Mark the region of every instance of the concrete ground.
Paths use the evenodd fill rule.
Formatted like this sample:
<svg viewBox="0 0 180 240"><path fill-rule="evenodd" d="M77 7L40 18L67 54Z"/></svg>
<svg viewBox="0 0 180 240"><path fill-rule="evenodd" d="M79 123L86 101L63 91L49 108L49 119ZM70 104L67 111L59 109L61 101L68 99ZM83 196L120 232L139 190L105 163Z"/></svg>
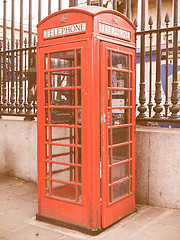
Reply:
<svg viewBox="0 0 180 240"><path fill-rule="evenodd" d="M82 233L56 226L37 221L34 219L37 212L37 186L34 184L16 178L0 175L0 187L1 191L0 198L0 240L79 240L83 239L106 240L169 240L180 240L180 210L168 209L143 205L137 205L137 212L122 220L97 236L90 236Z"/></svg>

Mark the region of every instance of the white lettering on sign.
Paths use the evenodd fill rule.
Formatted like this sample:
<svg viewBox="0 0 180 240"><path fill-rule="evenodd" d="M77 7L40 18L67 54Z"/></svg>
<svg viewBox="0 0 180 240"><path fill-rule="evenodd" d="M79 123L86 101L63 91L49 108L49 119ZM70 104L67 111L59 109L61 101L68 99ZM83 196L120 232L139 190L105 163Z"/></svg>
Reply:
<svg viewBox="0 0 180 240"><path fill-rule="evenodd" d="M99 32L103 33L104 34L115 36L119 38L121 38L129 40L131 39L131 34L130 32L123 29L118 28L101 22L99 22Z"/></svg>
<svg viewBox="0 0 180 240"><path fill-rule="evenodd" d="M65 26L55 28L47 29L43 31L43 37L46 38L60 36L58 37L65 35L76 33L81 33L86 31L86 24L84 21L83 23L79 23Z"/></svg>

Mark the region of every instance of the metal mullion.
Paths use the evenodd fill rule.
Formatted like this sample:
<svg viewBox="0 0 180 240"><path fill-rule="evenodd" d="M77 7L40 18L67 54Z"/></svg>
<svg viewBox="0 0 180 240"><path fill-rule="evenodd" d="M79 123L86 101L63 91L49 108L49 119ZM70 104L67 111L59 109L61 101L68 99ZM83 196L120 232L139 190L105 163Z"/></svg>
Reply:
<svg viewBox="0 0 180 240"><path fill-rule="evenodd" d="M129 70L125 69L112 68L112 71L121 72L125 73L129 73Z"/></svg>
<svg viewBox="0 0 180 240"><path fill-rule="evenodd" d="M70 147L75 147L75 144L68 144L56 143L52 143L52 142L49 144L56 146L54 145L58 146L62 146L67 147L65 146Z"/></svg>
<svg viewBox="0 0 180 240"><path fill-rule="evenodd" d="M129 88L121 88L115 87L109 88L108 86L108 90L116 90L120 91L118 90L125 91L129 91Z"/></svg>
<svg viewBox="0 0 180 240"><path fill-rule="evenodd" d="M110 57L109 55L110 59L110 103L111 109L110 107L111 115L110 127L111 131L110 129L111 137L111 146L112 148L113 143L112 134L112 50L108 51L110 52ZM111 202L113 202L113 188L111 185L110 189L111 197ZM113 165L113 149L111 148L108 149L111 149L111 165ZM111 172L111 183L113 183L113 170L112 166L110 170ZM108 189L109 191L109 186ZM109 112L109 109L108 110Z"/></svg>
<svg viewBox="0 0 180 240"><path fill-rule="evenodd" d="M112 187L118 184L126 181L129 180L129 177L124 177L126 178L123 178L112 183L111 185ZM109 185L110 185L110 184L109 183Z"/></svg>
<svg viewBox="0 0 180 240"><path fill-rule="evenodd" d="M75 67L64 68L60 68L52 69L51 67L51 70L49 66L49 71L52 72L60 72L64 71L75 70Z"/></svg>
<svg viewBox="0 0 180 240"><path fill-rule="evenodd" d="M116 125L112 126L112 129L121 128L128 127L129 125L130 124L126 124L122 125ZM132 124L131 123L131 125L132 125ZM109 127L108 126L108 128L109 128Z"/></svg>
<svg viewBox="0 0 180 240"><path fill-rule="evenodd" d="M72 106L60 106L52 105L48 107L50 108L48 109L75 109L78 107Z"/></svg>
<svg viewBox="0 0 180 240"><path fill-rule="evenodd" d="M75 90L77 88L73 87L51 87L48 89L53 90ZM45 87L45 89L46 89L46 88Z"/></svg>
<svg viewBox="0 0 180 240"><path fill-rule="evenodd" d="M75 198L77 203L78 201L78 185L77 187L78 179L78 169L77 165L78 161L78 147L77 149L78 141L78 133L77 129L78 121L78 111L77 107L78 105L78 101L77 84L77 50L76 48L74 52L74 56L75 60L74 58L75 72L75 184L76 182L75 189Z"/></svg>
<svg viewBox="0 0 180 240"><path fill-rule="evenodd" d="M129 144L129 142L125 142L120 144L115 144L110 147L113 148L127 145ZM130 144L132 142L131 140Z"/></svg>
<svg viewBox="0 0 180 240"><path fill-rule="evenodd" d="M49 73L50 65L50 55L48 52L47 56L48 54L48 73L47 71L48 75L48 107L47 105L48 113L48 142L49 150L48 148L49 152L49 196L51 196L52 190L52 180L51 182L52 176L52 166L50 162L50 158L52 161L52 149L50 144L51 140L51 130L50 126L51 120L51 114L49 106L50 106L50 89L49 91L50 83L50 71ZM45 74L44 75L45 77Z"/></svg>

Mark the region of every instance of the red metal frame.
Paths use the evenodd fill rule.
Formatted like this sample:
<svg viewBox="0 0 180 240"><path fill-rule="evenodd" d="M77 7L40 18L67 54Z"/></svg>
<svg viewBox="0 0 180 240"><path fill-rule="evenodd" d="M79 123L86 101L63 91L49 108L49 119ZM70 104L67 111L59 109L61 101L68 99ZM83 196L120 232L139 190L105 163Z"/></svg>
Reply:
<svg viewBox="0 0 180 240"><path fill-rule="evenodd" d="M95 230L106 227L134 210L135 148L135 136L134 132L135 120L135 81L134 66L135 62L134 31L133 26L128 19L119 13L109 10L104 10L97 8L87 7L82 9L78 8L63 10L49 16L38 25L37 73L38 124L38 215L49 218L59 220L90 229ZM113 164L111 159L110 165L108 162L108 150L118 146L112 145L112 129L121 129L128 129L128 141L119 145L120 146L126 145L129 146L128 153L130 156L130 146L132 146L132 156L119 163ZM113 168L124 164L128 164L128 175L126 179L129 180L128 191L128 195L116 201L109 202L109 188L113 189L117 182L113 182ZM71 34L65 37L51 37L43 39L43 30L51 28L71 26L82 22L86 24L86 29L79 33ZM74 65L60 68L58 67L51 68L50 57L53 53L74 51ZM115 88L111 86L108 87L108 70L112 75L112 71L128 74L128 81L130 85L130 76L132 73L132 87L124 88ZM128 65L128 70L119 70L107 65L108 50L110 54L110 62L112 62L112 52L125 53L129 56ZM112 92L116 90L126 92L128 104L123 107L108 107L108 91ZM51 76L53 72L56 76L56 81L60 72L66 75L74 70L74 83L72 79L69 86L59 86L51 85ZM112 109L128 111L128 121L126 125L118 126L112 126ZM100 27L99 22L105 22L109 26L113 25L116 31L120 31L120 35L126 28L125 37L121 38L115 38L107 34L99 33ZM65 105L59 105L51 101L64 91L68 93L70 97L70 101ZM77 66L77 51L81 50L81 66ZM74 119L74 122L68 122L62 115L62 110L66 112L70 119ZM81 71L81 86L77 85L78 77L78 71ZM108 147L108 131L111 131L111 143ZM120 22L118 26L112 24L112 18L117 18L115 22ZM81 109L81 124L77 121ZM133 68L130 71L130 56L131 56ZM68 22L60 23L60 18L66 19ZM104 113L107 117L107 121L103 121ZM110 198L113 198L113 190L111 190ZM81 153L81 163L78 159ZM129 100L132 94L132 101ZM119 182L124 181L122 178ZM110 171L111 180L109 176Z"/></svg>

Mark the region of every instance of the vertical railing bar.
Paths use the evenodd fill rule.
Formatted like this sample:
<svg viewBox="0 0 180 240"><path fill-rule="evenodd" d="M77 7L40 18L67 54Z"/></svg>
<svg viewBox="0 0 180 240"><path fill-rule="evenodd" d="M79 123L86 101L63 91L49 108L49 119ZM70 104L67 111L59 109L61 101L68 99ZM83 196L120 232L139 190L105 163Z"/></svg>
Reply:
<svg viewBox="0 0 180 240"><path fill-rule="evenodd" d="M6 23L6 8L7 0L4 0L3 13L3 53L4 51L3 56L3 104L2 109L3 107L3 113L7 113L7 103L6 86L6 73L7 75L6 70L6 51L5 53L6 49L6 26L7 28Z"/></svg>
<svg viewBox="0 0 180 240"><path fill-rule="evenodd" d="M150 39L150 60L149 58L150 64L149 79L149 101L148 105L149 109L149 117L151 117L151 112L153 104L152 103L152 34L151 32L149 37ZM150 30L152 30L153 21L151 16L150 18L149 21Z"/></svg>
<svg viewBox="0 0 180 240"><path fill-rule="evenodd" d="M87 0L87 5L91 5L91 0Z"/></svg>
<svg viewBox="0 0 180 240"><path fill-rule="evenodd" d="M142 119L146 117L145 113L147 109L145 106L146 99L145 92L145 35L143 32L141 35L141 40L140 57L140 89L139 100L140 106L138 108L139 114L137 118L141 118ZM144 31L145 29L145 0L142 0L141 3L141 31Z"/></svg>
<svg viewBox="0 0 180 240"><path fill-rule="evenodd" d="M126 0L126 14L129 19L131 18L131 0Z"/></svg>
<svg viewBox="0 0 180 240"><path fill-rule="evenodd" d="M103 0L99 0L99 5L102 6L103 6Z"/></svg>
<svg viewBox="0 0 180 240"><path fill-rule="evenodd" d="M58 10L61 10L62 8L62 1L60 0L58 2Z"/></svg>
<svg viewBox="0 0 180 240"><path fill-rule="evenodd" d="M11 51L12 49L11 56L11 96L10 100L11 104L10 109L11 107L11 114L14 114L15 112L15 96L14 79L14 59L15 57L13 49L14 51L14 35L15 31L14 26L14 17L15 19L14 10L14 0L12 0L12 9L11 26Z"/></svg>
<svg viewBox="0 0 180 240"><path fill-rule="evenodd" d="M78 0L74 0L74 6L78 6Z"/></svg>
<svg viewBox="0 0 180 240"><path fill-rule="evenodd" d="M155 92L155 102L156 104L154 108L153 109L155 113L154 118L158 118L157 119L161 118L161 113L163 109L161 106L162 97L161 96L161 32L157 32L156 46L156 75ZM160 29L161 27L161 0L158 0L157 3L157 29Z"/></svg>
<svg viewBox="0 0 180 240"><path fill-rule="evenodd" d="M167 29L165 37L166 37L166 85L165 83L166 88L165 92L166 96L164 107L165 107L165 117L169 116L168 115L168 110L169 104L168 100L169 96L168 96L169 94L168 93L169 89L168 84L168 29L169 21L170 21L168 13L167 12L165 19L166 27Z"/></svg>
<svg viewBox="0 0 180 240"><path fill-rule="evenodd" d="M52 14L51 13L51 0L48 0L48 15Z"/></svg>
<svg viewBox="0 0 180 240"><path fill-rule="evenodd" d="M6 84L7 88L7 112L9 112L10 100L10 50L9 52L10 48L10 43L8 40L7 49L8 51L7 56L7 80Z"/></svg>
<svg viewBox="0 0 180 240"><path fill-rule="evenodd" d="M175 30L173 32L173 76L171 97L171 101L172 105L170 108L171 114L171 118L175 118L175 119L179 117L177 113L179 112L179 107L177 106L178 100L178 76L177 78L178 72L178 36L178 32L179 31ZM178 23L178 0L174 0L174 27L177 27Z"/></svg>
<svg viewBox="0 0 180 240"><path fill-rule="evenodd" d="M30 60L31 62L31 58L32 48L31 50L32 44L32 0L29 0L29 42L28 49L29 47L28 62L28 67L30 72L30 67L31 65ZM32 113L33 109L32 111L33 108L32 103L30 96L30 82L31 80L29 74L28 75L28 97L27 101L28 103L26 107L27 108L27 112L25 114L25 120L34 120L33 111ZM49 0L48 3L48 14L50 14L49 11L51 11L51 1Z"/></svg>
<svg viewBox="0 0 180 240"><path fill-rule="evenodd" d="M41 20L41 0L39 0L38 3L38 22L42 21Z"/></svg>
<svg viewBox="0 0 180 240"><path fill-rule="evenodd" d="M23 114L23 107L24 109L23 102L23 50L22 52L23 44L23 0L21 0L20 3L20 51L19 49L20 53L20 67L19 84L19 114Z"/></svg>
<svg viewBox="0 0 180 240"><path fill-rule="evenodd" d="M74 0L69 0L69 7L73 7L74 5Z"/></svg>
<svg viewBox="0 0 180 240"><path fill-rule="evenodd" d="M113 0L113 9L116 10L117 10L117 0Z"/></svg>
<svg viewBox="0 0 180 240"><path fill-rule="evenodd" d="M25 112L26 114L27 102L27 78L28 80L27 75L27 40L26 36L24 41L25 51L24 53L25 57L25 70L24 68L25 73L23 74L25 74L25 78L24 91L24 102Z"/></svg>
<svg viewBox="0 0 180 240"><path fill-rule="evenodd" d="M19 53L17 49L18 49L18 40L16 40L16 59L15 57L16 61L16 103L15 101L16 109L16 114L18 111L18 104L19 106L18 99L18 86L19 72L18 67L19 69L19 63L18 65L19 61L19 56L18 58Z"/></svg>

